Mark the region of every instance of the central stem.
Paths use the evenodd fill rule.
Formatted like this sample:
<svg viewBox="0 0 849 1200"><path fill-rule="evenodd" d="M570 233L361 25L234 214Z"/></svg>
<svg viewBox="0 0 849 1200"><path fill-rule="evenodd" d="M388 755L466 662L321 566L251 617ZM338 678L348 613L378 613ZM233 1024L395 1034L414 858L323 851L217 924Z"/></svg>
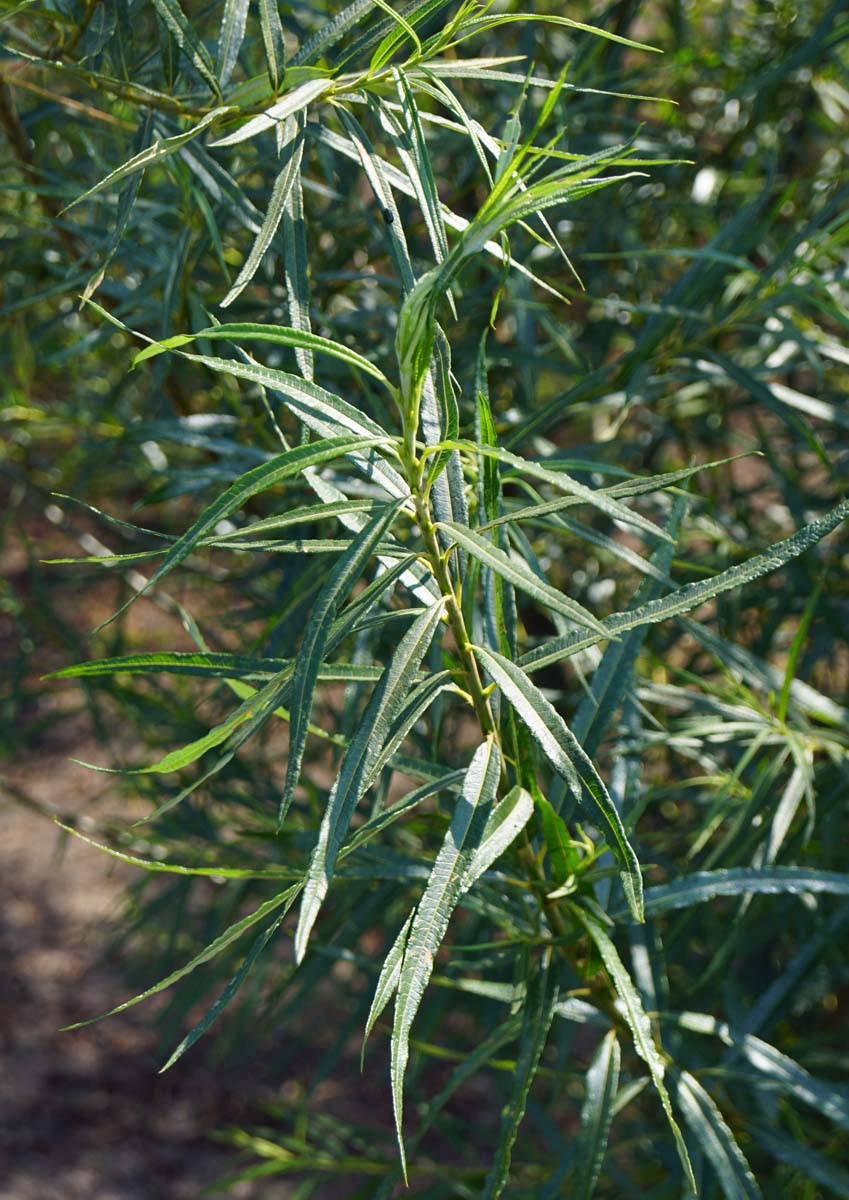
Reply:
<svg viewBox="0 0 849 1200"><path fill-rule="evenodd" d="M466 627L464 616L450 577L427 501L421 495L415 494L415 504L417 517L425 544L428 560L441 593L446 600L446 613L466 678L466 686L483 735L499 735L489 699ZM528 880L537 893L548 924L555 937L561 938L566 936L568 929L558 905L546 895L549 885L541 865L525 832L518 847L519 858Z"/></svg>
<svg viewBox="0 0 849 1200"><path fill-rule="evenodd" d="M484 737L498 732L487 693L482 681L479 668L466 627L464 617L441 550L435 525L431 517L427 501L417 494L415 500L416 513L425 544L428 560L441 593L446 602L446 615L456 643L456 647L466 676L467 688Z"/></svg>

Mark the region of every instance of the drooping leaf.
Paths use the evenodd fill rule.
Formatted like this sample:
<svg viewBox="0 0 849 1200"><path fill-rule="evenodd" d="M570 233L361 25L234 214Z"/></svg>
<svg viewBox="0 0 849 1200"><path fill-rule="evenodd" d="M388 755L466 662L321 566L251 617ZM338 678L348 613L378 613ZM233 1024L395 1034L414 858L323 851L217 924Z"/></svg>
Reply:
<svg viewBox="0 0 849 1200"><path fill-rule="evenodd" d="M648 1067L655 1089L658 1094L672 1134L685 1175L693 1191L697 1190L692 1168L684 1139L674 1117L668 1092L664 1081L665 1063L655 1043L650 1021L642 1005L639 994L619 955L613 942L601 922L585 908L577 904L572 907L571 912L587 931L598 950L621 1003L624 1015L632 1035L635 1051Z"/></svg>
<svg viewBox="0 0 849 1200"><path fill-rule="evenodd" d="M758 1125L751 1125L747 1128L756 1141L775 1159L799 1171L805 1179L815 1180L843 1200L849 1200L849 1172L838 1163L794 1139L785 1132Z"/></svg>
<svg viewBox="0 0 849 1200"><path fill-rule="evenodd" d="M230 926L187 963L150 988L101 1015L64 1027L67 1030L80 1028L121 1012L166 989L190 973L199 966L209 961L234 942L247 930L269 915L275 912L284 906L290 907L301 888L302 884L297 883L285 891L266 901L255 910Z"/></svg>
<svg viewBox="0 0 849 1200"><path fill-rule="evenodd" d="M525 1111L528 1095L538 1069L553 1018L558 995L556 970L552 967L550 950L538 961L529 960L530 974L522 1010L522 1022L516 1066L513 1073L510 1099L503 1110L495 1157L483 1189L483 1200L498 1200L507 1182L513 1149Z"/></svg>
<svg viewBox="0 0 849 1200"><path fill-rule="evenodd" d="M364 1058L367 1040L376 1022L396 992L401 974L401 969L409 930L415 914L411 912L399 932L388 953L381 969L364 1031L361 1052L361 1069Z"/></svg>
<svg viewBox="0 0 849 1200"><path fill-rule="evenodd" d="M283 911L277 915L271 925L256 938L244 960L227 984L219 996L202 1017L185 1036L174 1050L160 1070L160 1074L171 1068L206 1032L217 1019L239 990L261 954L276 933L295 900L298 889L293 887L292 893Z"/></svg>
<svg viewBox="0 0 849 1200"><path fill-rule="evenodd" d="M284 213L291 189L297 182L300 171L304 145L303 132L296 117L289 117L282 124L281 166L271 192L263 222L249 253L234 283L220 303L220 308L226 308L237 298L252 280L272 242Z"/></svg>
<svg viewBox="0 0 849 1200"><path fill-rule="evenodd" d="M698 1033L716 1036L753 1070L755 1080L759 1080L764 1088L770 1091L780 1090L813 1109L844 1130L849 1130L849 1091L837 1085L815 1078L797 1062L760 1038L732 1027L708 1014L685 1012L678 1014L668 1014L667 1018L681 1028Z"/></svg>
<svg viewBox="0 0 849 1200"><path fill-rule="evenodd" d="M287 451L245 473L209 506L193 524L171 547L154 574L109 621L121 614L141 595L155 585L168 573L188 556L200 540L221 521L237 510L252 497L302 472L309 467L338 458L355 449L361 449L365 439L369 445L379 445L383 437L366 434L365 438L334 437Z"/></svg>
<svg viewBox="0 0 849 1200"><path fill-rule="evenodd" d="M180 335L152 344L137 354L133 362L133 367L169 349L181 347L199 339L212 340L227 340L235 342L258 341L326 354L343 362L388 386L388 380L375 364L352 349L342 344L298 328L268 324L246 323L219 324L205 328L193 334Z"/></svg>
<svg viewBox="0 0 849 1200"><path fill-rule="evenodd" d="M505 552L474 531L451 522L440 522L438 527L448 532L454 542L465 549L484 565L492 570L539 603L570 619L579 625L605 636L603 624L581 605L539 578L519 559L508 556Z"/></svg>
<svg viewBox="0 0 849 1200"><path fill-rule="evenodd" d="M277 0L259 0L260 27L265 55L267 73L272 90L276 93L283 78L285 67L285 47L282 27L278 11Z"/></svg>
<svg viewBox="0 0 849 1200"><path fill-rule="evenodd" d="M313 78L305 81L286 93L263 113L250 119L236 130L215 140L210 145L216 149L240 143L278 126L281 122L305 109L312 103L328 93L334 86L334 80L323 78Z"/></svg>
<svg viewBox="0 0 849 1200"><path fill-rule="evenodd" d="M564 779L577 802L585 804L585 796L589 798L592 818L598 825L619 863L622 883L631 913L638 922L643 919L642 881L639 862L629 842L617 810L595 768L559 714L522 670L496 652L475 646L474 651L485 670L490 674L560 776Z"/></svg>
<svg viewBox="0 0 849 1200"><path fill-rule="evenodd" d="M220 89L226 87L233 72L244 37L250 0L225 0L219 34L217 64Z"/></svg>
<svg viewBox="0 0 849 1200"><path fill-rule="evenodd" d="M694 1137L714 1171L727 1200L760 1200L762 1194L747 1161L715 1102L694 1076L688 1072L672 1070L672 1077L676 1102Z"/></svg>
<svg viewBox="0 0 849 1200"><path fill-rule="evenodd" d="M298 962L303 959L312 928L327 892L337 856L354 810L367 787L372 769L382 750L393 720L401 708L441 618L443 606L441 602L422 613L402 639L372 695L364 713L359 729L349 746L330 794L309 868L295 939L295 955Z"/></svg>
<svg viewBox="0 0 849 1200"><path fill-rule="evenodd" d="M233 110L229 107L223 106L210 111L188 131L165 139L157 140L122 165L111 172L97 184L75 199L66 210L90 198L126 177L164 160L204 132L214 121Z"/></svg>
<svg viewBox="0 0 849 1200"><path fill-rule="evenodd" d="M406 946L397 993L392 1039L391 1069L394 1113L402 1164L405 1160L403 1142L403 1086L409 1052L410 1031L433 968L434 957L442 941L452 913L463 890L464 878L469 870L474 852L481 842L500 777L501 756L494 739L490 738L477 749L465 777L461 794L457 799L451 824L435 861L424 893L416 911Z"/></svg>
<svg viewBox="0 0 849 1200"><path fill-rule="evenodd" d="M737 896L753 894L788 894L802 896L822 893L838 895L849 895L849 874L795 867L771 867L767 868L733 868L702 872L694 872L677 880L647 889L645 895L646 912L655 915L701 903L722 896Z"/></svg>
<svg viewBox="0 0 849 1200"><path fill-rule="evenodd" d="M278 823L282 824L288 810L300 773L314 693L333 623L340 605L360 579L366 565L398 514L402 502L396 501L377 513L351 543L349 548L335 564L311 611L297 657L291 692L290 735L286 776L279 807Z"/></svg>
<svg viewBox="0 0 849 1200"><path fill-rule="evenodd" d="M619 1081L621 1054L615 1030L610 1030L600 1042L586 1075L585 1096L581 1114L581 1129L576 1150L577 1167L574 1178L575 1200L591 1200L599 1178L607 1146Z"/></svg>
<svg viewBox="0 0 849 1200"><path fill-rule="evenodd" d="M769 550L712 577L685 585L666 596L650 601L636 609L610 617L603 622L609 638L645 624L653 624L690 611L718 595L778 570L788 562L810 549L840 525L849 515L849 500L844 500L822 517L804 527L791 537L772 546ZM524 670L539 670L603 639L596 635L570 634L549 641L520 657L518 663Z"/></svg>

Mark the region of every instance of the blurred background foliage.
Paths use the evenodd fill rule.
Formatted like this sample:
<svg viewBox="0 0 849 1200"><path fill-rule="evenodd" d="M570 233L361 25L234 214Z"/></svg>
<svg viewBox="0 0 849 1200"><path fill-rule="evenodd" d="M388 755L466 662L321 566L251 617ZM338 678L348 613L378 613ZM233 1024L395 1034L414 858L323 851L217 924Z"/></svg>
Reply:
<svg viewBox="0 0 849 1200"><path fill-rule="evenodd" d="M0 738L33 752L58 724L85 714L106 763L145 762L204 732L226 703L225 689L124 676L61 688L38 679L45 671L96 656L189 646L201 635L213 649L290 656L326 568L321 555L193 555L173 588L90 639L87 631L139 586L132 567L42 565L41 558L146 550L159 534L176 534L222 486L276 450L276 434L261 399L234 381L167 354L130 372L134 341L79 297L88 292L112 317L156 339L206 327L245 263L275 178L275 158L252 145L222 156L193 141L163 162L64 211L124 160L219 103L204 76L180 52L162 6L142 0L0 0L0 466L3 549L11 568L0 586L3 651ZM644 474L759 451L700 477L673 568L682 581L725 569L811 520L846 491L849 418L849 15L841 2L574 0L567 15L662 49L657 55L531 20L484 32L458 54L521 57L517 65L576 87L559 101L566 150L585 154L634 136L643 157L674 160L551 218L581 282L551 247L521 228L510 235L512 256L565 295L562 302L514 271L508 275L489 354L492 405L501 442L547 458ZM836 537L820 552L715 603L710 638L685 621L650 629L641 658L640 688L605 768L623 771L646 860L661 871L780 861L840 870L845 864L849 660L845 542ZM240 1053L258 1029L291 1031L272 1040L273 1069L291 1080L264 1130L232 1134L257 1173L297 1172L306 1195L346 1169L355 1182L338 1194L371 1196L395 1168L382 1081L363 1084L377 1114L366 1128L344 1087L318 1115L311 1108L321 1083L346 1064L368 1008L384 923L403 912L395 883L350 882L350 908L326 920L322 950L294 975L287 948L262 960L217 1035L213 1055ZM776 1040L809 1070L846 1081L849 1063L837 1015L849 995L846 900L810 912L794 898L755 897L748 906L724 901L663 919L670 977L654 984L680 1008L736 1014L743 1029ZM358 164L333 151L333 128L310 130L303 177L312 327L390 369L400 290L382 211ZM100 830L128 854L256 866L272 858L282 740L271 730L181 805L136 831ZM746 1152L769 1196L849 1195L847 1124L827 1129L815 1107L782 1111L786 1141L773 1132L781 1098L747 1092L747 1068L730 1052L720 1069L715 1042L682 1026L666 1034L704 1081L720 1070ZM131 892L117 942L139 987L176 969L269 889L264 882L145 876ZM585 1027L561 1021L532 1099L509 1196L564 1195L588 1049ZM453 1063L495 1027L495 1001L464 995L462 946L417 1027L422 1095L435 1095ZM429 1196L474 1196L496 1105L476 1106L510 1066L493 1044L494 1070L441 1117L439 1149L453 1164L442 1175L433 1158L413 1182ZM628 564L575 539L553 564L545 528L528 529L527 553L569 578L573 596L602 613L622 607L635 582ZM599 1194L680 1195L665 1149L645 1153L652 1122L638 1103L619 1128ZM502 275L497 262L464 275L452 341L464 432L471 433L477 338ZM443 198L459 215L473 215L483 196L480 168L465 139L433 122L426 131ZM279 233L250 284L226 311L228 320L290 321ZM163 1045L177 1041L200 1000L241 961L235 945L172 990L161 1014ZM244 105L261 102L265 68L259 12L250 7L246 37L222 93ZM502 132L521 88L465 79L455 84L467 111L491 134ZM336 11L322 2L279 7L288 61ZM180 784L153 775L103 778L141 814L177 795ZM470 975L504 970L498 949L477 949L474 918L460 929ZM400 197L399 214L417 268L431 261L417 205ZM539 678L568 712L581 698L580 672L552 668ZM192 28L214 54L222 6L185 3ZM367 61L357 37L383 20L376 9L319 62ZM356 716L356 696L330 696L323 718L344 732ZM393 836L413 861L431 826L413 819ZM352 379L331 360L324 372L343 397ZM781 838L772 821L777 796L788 797ZM153 531L150 536L116 524L85 505ZM705 1169L700 1196L719 1195L715 1178ZM527 614L530 635L552 632L537 615ZM562 4L536 2L533 13L563 15ZM331 1016L315 1029L317 1003ZM430 29L446 19L435 3Z"/></svg>

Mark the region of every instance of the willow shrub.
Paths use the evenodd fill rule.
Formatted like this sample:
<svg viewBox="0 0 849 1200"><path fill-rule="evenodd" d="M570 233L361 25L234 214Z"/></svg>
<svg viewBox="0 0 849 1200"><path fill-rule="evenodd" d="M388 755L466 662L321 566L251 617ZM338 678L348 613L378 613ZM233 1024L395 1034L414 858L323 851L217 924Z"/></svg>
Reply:
<svg viewBox="0 0 849 1200"><path fill-rule="evenodd" d="M800 675L807 635L818 628L815 665L842 636L825 573L849 502L831 503L810 462L834 484L836 405L772 377L791 360L823 378L841 362L843 209L838 183L827 177L804 217L744 169L725 221L679 274L647 273L643 301L590 309L585 340L569 332L570 308L587 309L579 271L614 272L607 230L635 250L654 180L692 178L669 105L639 96L653 52L629 36L627 12L602 31L560 15L512 14L482 2L355 3L330 20L237 0L191 17L173 0L12 9L6 51L53 82L59 107L86 88L82 117L108 126L52 190L24 155L23 170L75 261L92 353L115 364L115 329L141 339L117 445L163 465L153 499L182 496L193 512L182 531L144 529L100 514L103 529L137 547L104 560L131 584L124 610L181 570L198 596L207 574L244 604L219 630L180 610L197 650L111 655L58 673L108 687L123 706L138 683L137 728L171 744L129 776L154 804L146 824L100 847L158 878L138 894L138 927L191 953L114 1013L173 986L183 1036L164 1065L171 1068L233 1003L215 1034L237 1040L250 1028L311 1038L354 1096L347 1043L358 1024L371 1057L388 1056L396 1148L370 1122L326 1113L233 1136L255 1160L244 1176L299 1172L307 1195L332 1173L348 1175L360 1196L389 1196L402 1178L428 1196L691 1195L819 1194L847 1195L848 1094L818 1072L831 1066L827 1021L800 1033L816 1004L830 1012L847 967L835 947L849 922L849 879L836 856L846 778L846 710ZM759 448L777 482L776 520L734 479ZM810 63L839 45L839 4L798 38ZM470 1114L455 1107L477 1071L488 1081ZM748 395L752 420L734 432L735 388ZM200 730L192 706L203 693L219 715ZM677 218L698 241L703 199ZM743 628L748 605L769 635ZM6 133L21 124L6 92ZM521 55L529 37L540 50L534 67ZM74 169L92 176L73 196ZM279 1071L301 1069L291 1048ZM46 111L27 112L35 136Z"/></svg>

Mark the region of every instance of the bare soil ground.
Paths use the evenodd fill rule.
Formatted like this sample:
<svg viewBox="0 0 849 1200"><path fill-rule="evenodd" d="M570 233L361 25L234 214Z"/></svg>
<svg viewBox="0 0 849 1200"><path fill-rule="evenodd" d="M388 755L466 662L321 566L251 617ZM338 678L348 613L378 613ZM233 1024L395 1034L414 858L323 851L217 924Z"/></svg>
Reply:
<svg viewBox="0 0 849 1200"><path fill-rule="evenodd" d="M151 1014L144 1006L81 1030L60 1032L63 1025L107 1010L128 993L120 968L106 959L110 928L119 911L123 886L132 871L72 839L67 839L41 813L4 797L0 806L0 1200L190 1200L233 1165L232 1152L209 1139L209 1131L258 1117L256 1080L250 1069L208 1069L202 1052L188 1056L178 1068L161 1077ZM69 762L68 754L95 750L84 743L68 748L51 747L4 771L6 783L29 794L40 805L78 813L91 808L97 776ZM289 1184L271 1181L262 1185L263 1200L277 1200L290 1194ZM229 1192L242 1198L260 1195L252 1186Z"/></svg>
<svg viewBox="0 0 849 1200"><path fill-rule="evenodd" d="M107 960L111 933L120 910L123 887L133 870L64 834L51 823L50 814L89 815L98 821L123 816L100 800L104 777L73 764L71 756L95 761L103 757L86 714L66 689L39 686L38 675L72 661L66 644L45 638L43 650L28 656L23 690L29 698L16 711L18 745L0 766L0 1200L192 1200L234 1165L233 1152L209 1138L210 1131L259 1118L259 1104L274 1093L257 1085L253 1065L211 1070L202 1047L162 1077L152 1011L147 1005L78 1031L59 1032L64 1025L104 1012L130 994L119 963ZM37 616L32 575L18 541L7 539L0 555L0 573L8 590L21 601L32 629ZM49 604L82 634L109 612L80 607L74 589L63 595L60 583ZM147 603L138 605L141 642L156 644L158 633L176 646L174 622ZM7 683L23 660L15 624L0 612L0 660ZM273 1180L230 1190L229 1196L278 1200L291 1195L291 1184ZM45 544L44 528L33 532Z"/></svg>

